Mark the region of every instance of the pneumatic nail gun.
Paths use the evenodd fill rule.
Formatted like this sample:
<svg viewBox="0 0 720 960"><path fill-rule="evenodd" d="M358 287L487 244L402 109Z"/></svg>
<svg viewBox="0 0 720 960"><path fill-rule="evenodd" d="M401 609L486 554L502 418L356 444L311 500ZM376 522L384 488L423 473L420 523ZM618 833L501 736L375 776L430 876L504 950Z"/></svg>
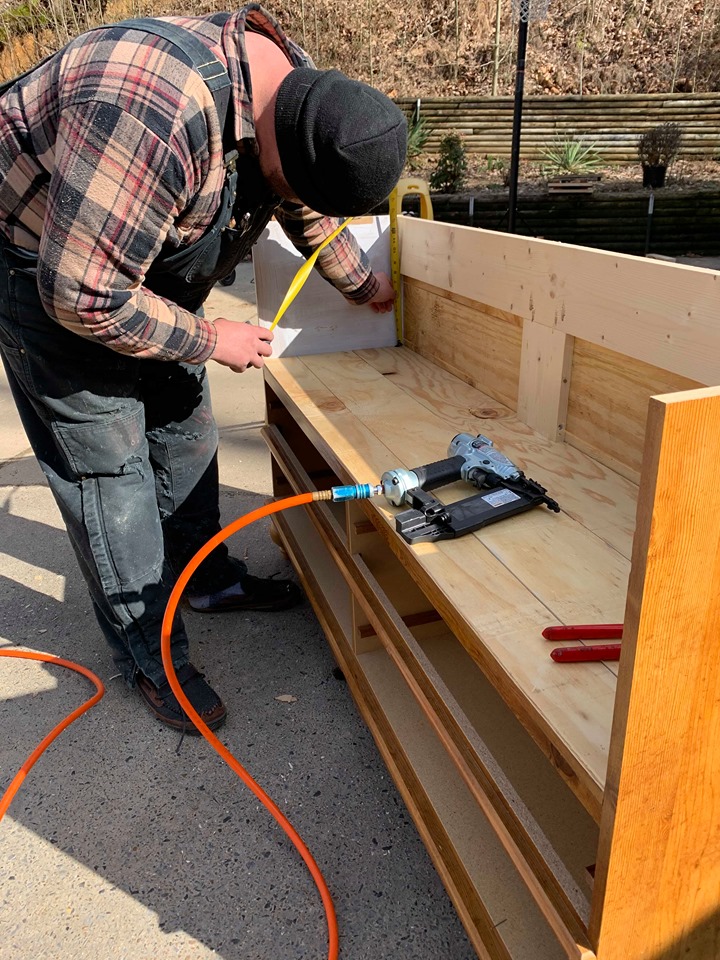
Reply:
<svg viewBox="0 0 720 960"><path fill-rule="evenodd" d="M409 470L398 468L385 472L381 479L383 493L388 501L395 506L407 505L411 508L396 515L396 530L409 543L431 542L457 537L541 504L558 513L560 508L557 502L546 495L546 489L526 476L515 464L494 447L492 440L482 435L458 434L449 445L448 458ZM478 494L448 505L442 503L427 491L460 480L465 481L479 490Z"/></svg>

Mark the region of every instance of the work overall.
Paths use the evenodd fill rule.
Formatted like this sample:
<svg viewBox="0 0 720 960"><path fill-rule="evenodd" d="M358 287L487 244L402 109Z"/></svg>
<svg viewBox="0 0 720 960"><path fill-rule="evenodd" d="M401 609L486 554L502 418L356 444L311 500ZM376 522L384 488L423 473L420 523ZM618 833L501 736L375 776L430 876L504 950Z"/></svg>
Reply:
<svg viewBox="0 0 720 960"><path fill-rule="evenodd" d="M165 678L160 652L161 622L174 580L195 552L219 530L217 436L204 366L132 358L68 331L44 312L36 285L37 256L0 240L0 351L23 425L59 507L90 594L97 618L124 678L132 686L138 669L158 686ZM253 245L279 201L263 183L255 157L239 157L233 146L226 150L226 176L220 209L211 227L199 241L182 251L163 250L148 272L145 286L191 311L199 311L215 282L227 276ZM186 56L211 89L224 130L233 130L230 81L225 69L195 36L167 22L136 20L123 22L170 39ZM220 545L204 563L189 586L193 594L212 593L238 581L246 568ZM188 662L188 640L179 614L172 630L172 657L176 669Z"/></svg>

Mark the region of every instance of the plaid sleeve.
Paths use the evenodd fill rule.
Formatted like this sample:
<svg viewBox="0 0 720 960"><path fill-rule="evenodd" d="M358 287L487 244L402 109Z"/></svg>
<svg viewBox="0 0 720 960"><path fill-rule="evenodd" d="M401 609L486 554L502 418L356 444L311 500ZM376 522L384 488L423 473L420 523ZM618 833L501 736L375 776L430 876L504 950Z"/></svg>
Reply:
<svg viewBox="0 0 720 960"><path fill-rule="evenodd" d="M314 268L349 301L358 304L367 303L379 289L379 282L372 272L368 259L351 233L346 229L319 254ZM283 230L299 252L307 258L343 221L318 214L306 206L285 202L276 211L275 215Z"/></svg>
<svg viewBox="0 0 720 960"><path fill-rule="evenodd" d="M55 168L48 193L48 204L39 256L39 288L46 310L63 325L77 334L95 337L118 352L143 357L203 362L215 347L214 325L143 289L144 273L158 252L175 218L188 200L188 171L180 161L176 144L163 142L138 120L112 103L92 101L66 108L60 120L56 145Z"/></svg>

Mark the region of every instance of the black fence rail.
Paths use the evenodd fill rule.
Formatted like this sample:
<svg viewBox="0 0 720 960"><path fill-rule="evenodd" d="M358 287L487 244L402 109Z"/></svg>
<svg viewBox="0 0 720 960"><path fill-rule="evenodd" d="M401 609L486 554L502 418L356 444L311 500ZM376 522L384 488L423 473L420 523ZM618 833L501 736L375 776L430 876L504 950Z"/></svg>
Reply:
<svg viewBox="0 0 720 960"><path fill-rule="evenodd" d="M555 141L582 137L593 145L602 158L611 163L626 163L637 159L637 142L641 134L654 126L667 122L678 123L682 133L680 157L706 159L720 156L720 93L698 94L610 95L604 96L528 97L523 101L522 130L520 155L524 160L540 159L545 148ZM461 133L469 152L498 157L510 157L514 102L512 97L471 99L398 99L397 103L409 117L418 116L424 120L429 134L425 149L429 153L437 152L442 137L451 132Z"/></svg>

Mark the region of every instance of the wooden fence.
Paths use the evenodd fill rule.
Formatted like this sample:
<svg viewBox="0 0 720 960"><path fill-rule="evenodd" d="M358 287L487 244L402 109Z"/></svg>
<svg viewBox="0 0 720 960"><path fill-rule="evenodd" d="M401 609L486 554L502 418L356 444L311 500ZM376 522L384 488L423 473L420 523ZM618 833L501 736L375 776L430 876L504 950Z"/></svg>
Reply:
<svg viewBox="0 0 720 960"><path fill-rule="evenodd" d="M643 132L657 125L668 122L678 123L682 133L680 157L704 159L720 156L720 93L688 94L526 97L523 103L521 147L521 158L530 160L541 158L543 149L555 141L582 137L593 145L602 158L611 163L631 162L637 159L637 140ZM441 138L452 131L462 134L468 151L498 157L510 157L514 106L513 97L473 99L398 99L397 103L409 117L418 115L425 121L430 133L424 149L430 153L437 152Z"/></svg>

